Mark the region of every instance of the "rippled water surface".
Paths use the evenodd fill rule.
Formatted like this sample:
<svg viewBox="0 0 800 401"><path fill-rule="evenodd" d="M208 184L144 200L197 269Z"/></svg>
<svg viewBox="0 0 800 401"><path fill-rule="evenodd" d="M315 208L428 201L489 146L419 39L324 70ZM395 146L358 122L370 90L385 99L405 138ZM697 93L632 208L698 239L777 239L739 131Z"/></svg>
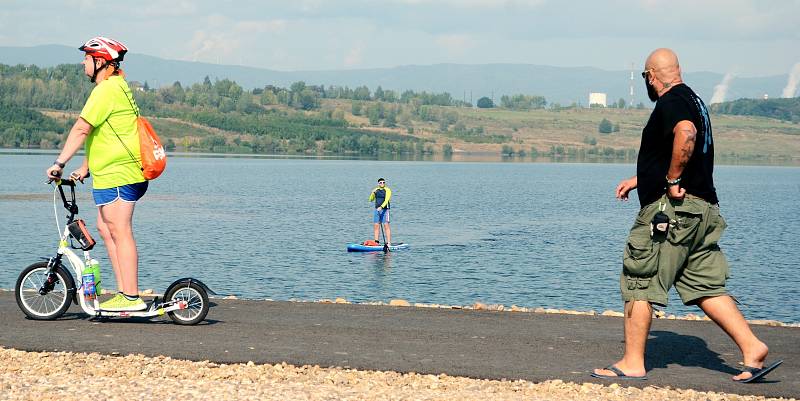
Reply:
<svg viewBox="0 0 800 401"><path fill-rule="evenodd" d="M623 244L638 209L638 201L618 202L612 195L618 181L635 173L634 165L594 164L391 162L334 160L290 160L172 157L166 174L152 183L147 194L136 210L135 231L140 248L140 287L162 291L174 279L190 275L201 279L218 293L257 298L314 300L339 297L358 302L401 298L416 302L453 304L492 303L588 310L621 309L618 282ZM716 178L722 211L730 226L720 242L732 267L728 288L742 303L746 318L800 322L799 265L800 211L800 167L717 166ZM0 155L0 238L5 250L0 266L0 288L12 288L20 269L55 252L56 236L50 187L43 184L43 171L52 161L53 155ZM412 249L388 254L346 253L344 244L371 238L372 232L369 192L380 175L394 191L392 218L394 242L410 242ZM93 229L97 214L86 187L80 190L81 214ZM673 292L666 312L683 314L697 310L683 306ZM102 244L94 251L109 282L111 270Z"/></svg>

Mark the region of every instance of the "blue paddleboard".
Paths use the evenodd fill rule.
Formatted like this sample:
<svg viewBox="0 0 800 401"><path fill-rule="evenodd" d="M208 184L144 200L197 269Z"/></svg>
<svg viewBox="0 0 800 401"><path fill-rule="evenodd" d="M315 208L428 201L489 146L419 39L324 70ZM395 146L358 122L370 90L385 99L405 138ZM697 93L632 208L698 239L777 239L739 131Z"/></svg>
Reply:
<svg viewBox="0 0 800 401"><path fill-rule="evenodd" d="M371 246L355 243L347 243L347 252L370 252L383 251L384 249L383 245ZM403 243L393 244L394 245L389 246L389 251L393 251L410 248L410 245Z"/></svg>

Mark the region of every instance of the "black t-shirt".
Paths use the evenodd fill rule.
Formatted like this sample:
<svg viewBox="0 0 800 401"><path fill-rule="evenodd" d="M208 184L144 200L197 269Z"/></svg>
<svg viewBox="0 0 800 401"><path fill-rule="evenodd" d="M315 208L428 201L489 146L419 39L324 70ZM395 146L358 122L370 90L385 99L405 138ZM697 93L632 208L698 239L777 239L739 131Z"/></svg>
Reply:
<svg viewBox="0 0 800 401"><path fill-rule="evenodd" d="M666 191L666 176L671 162L674 136L673 129L680 121L687 120L693 123L697 131L694 150L682 174L680 186L686 189L686 193L702 198L712 204L718 203L713 180L714 151L711 125L707 109L702 100L685 84L679 84L659 98L642 133L642 137L637 164L638 193L641 206L647 205L659 199Z"/></svg>

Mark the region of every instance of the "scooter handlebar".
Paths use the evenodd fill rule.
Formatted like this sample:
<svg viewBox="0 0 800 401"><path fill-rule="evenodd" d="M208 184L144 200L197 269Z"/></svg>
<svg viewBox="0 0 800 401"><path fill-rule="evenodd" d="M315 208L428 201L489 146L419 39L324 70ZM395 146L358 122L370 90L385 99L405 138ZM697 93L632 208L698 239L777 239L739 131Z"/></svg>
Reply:
<svg viewBox="0 0 800 401"><path fill-rule="evenodd" d="M54 178L56 179L51 178L45 183L50 184L54 183L58 186L62 186L75 187L77 183L73 180L68 178Z"/></svg>
<svg viewBox="0 0 800 401"><path fill-rule="evenodd" d="M57 185L74 187L77 185L76 184L75 180L68 178L60 178L62 179L58 180Z"/></svg>

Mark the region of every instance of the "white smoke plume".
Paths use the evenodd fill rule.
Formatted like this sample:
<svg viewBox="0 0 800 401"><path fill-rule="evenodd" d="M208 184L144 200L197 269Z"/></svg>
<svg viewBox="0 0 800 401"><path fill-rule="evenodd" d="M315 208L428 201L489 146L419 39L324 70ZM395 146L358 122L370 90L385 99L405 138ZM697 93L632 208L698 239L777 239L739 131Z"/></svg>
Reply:
<svg viewBox="0 0 800 401"><path fill-rule="evenodd" d="M800 83L800 62L795 64L790 73L787 85L783 90L782 95L783 98L789 98L794 97L797 92L797 88Z"/></svg>
<svg viewBox="0 0 800 401"><path fill-rule="evenodd" d="M710 101L711 104L724 102L730 83L734 76L732 73L727 73L724 77L720 84L715 86L713 95Z"/></svg>

